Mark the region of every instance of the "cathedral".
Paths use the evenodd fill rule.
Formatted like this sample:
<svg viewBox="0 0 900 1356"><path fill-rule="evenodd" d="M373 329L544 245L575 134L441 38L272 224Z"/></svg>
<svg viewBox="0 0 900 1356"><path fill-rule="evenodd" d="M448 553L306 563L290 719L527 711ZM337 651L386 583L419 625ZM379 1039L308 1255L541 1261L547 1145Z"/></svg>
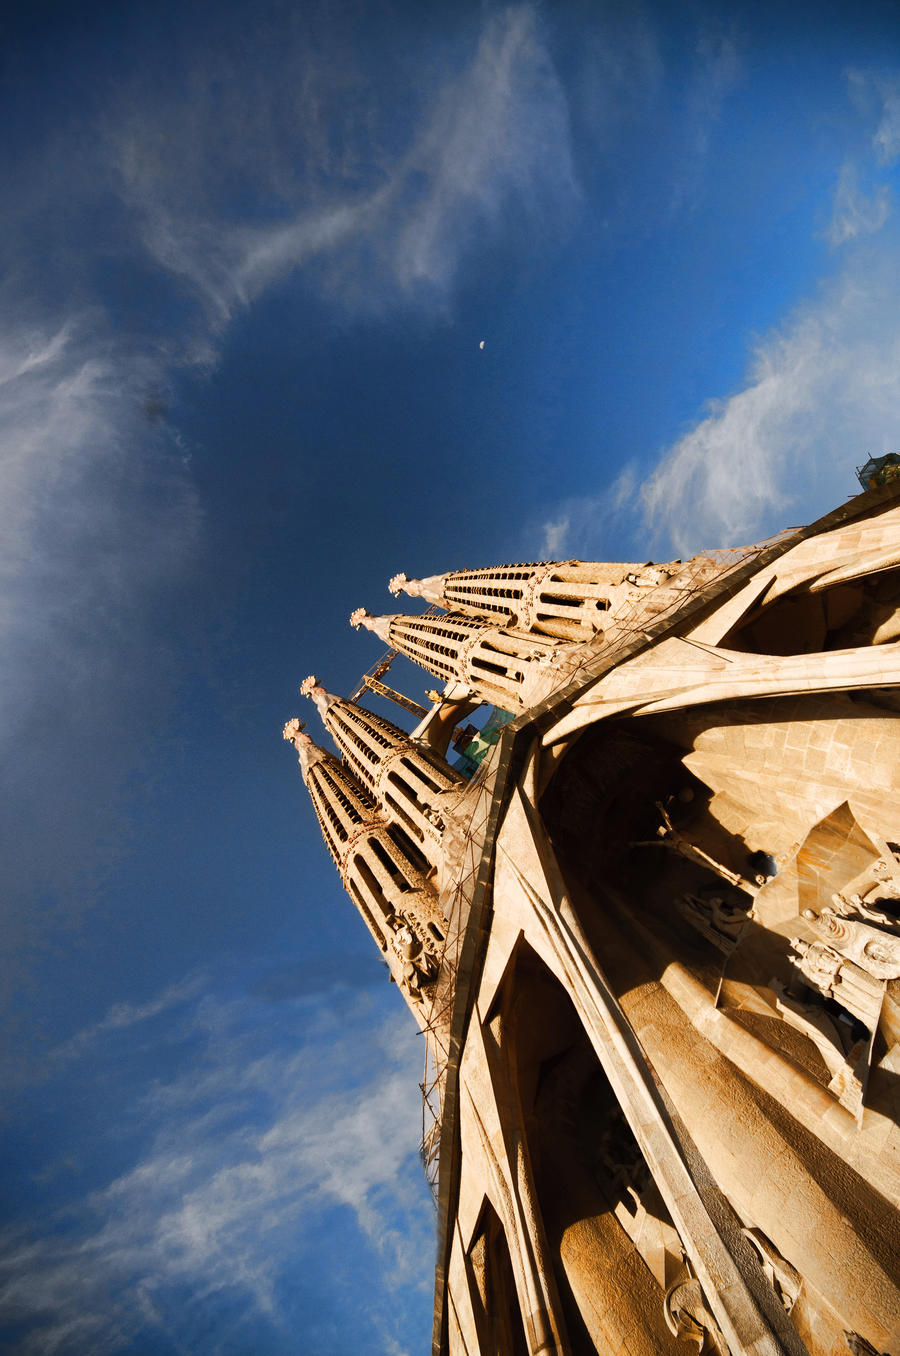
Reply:
<svg viewBox="0 0 900 1356"><path fill-rule="evenodd" d="M285 725L325 841L347 891L426 1039L424 1159L439 1206L433 1356L703 1356L900 1355L900 480L869 489L815 523L750 548L714 551L663 564L558 562L507 565L390 582L391 593L420 600L407 615L354 612L350 622L432 675L432 704L411 733L309 677L302 685L330 739L326 750L297 718ZM492 736L479 739L467 719L493 712ZM479 758L455 758L470 731Z"/></svg>

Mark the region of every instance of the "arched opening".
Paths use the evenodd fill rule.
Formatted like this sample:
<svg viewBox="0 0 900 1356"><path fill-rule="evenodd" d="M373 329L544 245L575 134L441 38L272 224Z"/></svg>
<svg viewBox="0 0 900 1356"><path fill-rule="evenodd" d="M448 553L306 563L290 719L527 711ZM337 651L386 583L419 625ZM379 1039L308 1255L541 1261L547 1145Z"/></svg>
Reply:
<svg viewBox="0 0 900 1356"><path fill-rule="evenodd" d="M528 1346L517 1294L507 1239L501 1222L490 1202L486 1200L466 1260L466 1267L481 1356L528 1356Z"/></svg>
<svg viewBox="0 0 900 1356"><path fill-rule="evenodd" d="M687 1273L680 1243L657 1188L568 994L530 946L520 941L489 1020L488 1031L516 1089L539 1207L573 1356L620 1353L625 1332L633 1356L687 1355L690 1346L674 1337L665 1324L664 1303L667 1287Z"/></svg>

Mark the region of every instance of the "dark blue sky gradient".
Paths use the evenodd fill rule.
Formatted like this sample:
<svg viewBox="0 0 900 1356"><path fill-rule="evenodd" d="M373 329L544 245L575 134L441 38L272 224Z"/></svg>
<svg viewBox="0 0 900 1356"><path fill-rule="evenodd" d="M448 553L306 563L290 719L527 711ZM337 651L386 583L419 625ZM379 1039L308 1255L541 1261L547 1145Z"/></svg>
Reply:
<svg viewBox="0 0 900 1356"><path fill-rule="evenodd" d="M900 66L895 5L614 5L224 4L17 7L0 28L5 189L0 206L0 418L5 878L3 1216L0 1226L0 1345L23 1354L422 1353L430 1342L434 1215L417 1159L422 1044L324 849L281 725L295 713L318 725L296 686L309 671L342 693L381 655L379 641L346 625L354 606L389 612L388 577L527 558L644 559L755 539L826 510L854 491L853 464L897 444L900 391L896 170L900 155ZM391 680L419 702L432 679L398 661Z"/></svg>

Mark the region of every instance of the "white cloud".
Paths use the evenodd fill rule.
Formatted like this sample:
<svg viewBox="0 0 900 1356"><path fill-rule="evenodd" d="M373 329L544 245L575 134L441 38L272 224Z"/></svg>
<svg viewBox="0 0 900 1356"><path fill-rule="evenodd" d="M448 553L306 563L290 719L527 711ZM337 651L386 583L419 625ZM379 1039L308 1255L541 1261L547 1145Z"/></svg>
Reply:
<svg viewBox="0 0 900 1356"><path fill-rule="evenodd" d="M448 56L438 64L427 49L420 55L434 75L430 87L414 88L406 75L399 89L383 88L359 103L361 54L344 49L329 62L310 60L306 36L282 52L272 86L261 100L251 71L222 91L224 55L210 56L191 70L182 90L167 101L131 93L127 110L113 114L105 135L122 194L134 214L146 248L161 266L188 281L206 305L210 322L219 326L281 275L314 264L313 283L356 311L376 310L406 299L442 300L468 247L511 209L522 220L558 222L578 198L571 161L566 100L531 5L518 5L487 18L476 43L447 45ZM239 173L248 210L242 215L231 205L227 189ZM282 144L290 140L292 163L306 166L304 174L289 170ZM398 144L393 121L411 127L405 144ZM312 64L321 73L313 83L304 77ZM364 83L373 84L370 62ZM293 121L287 138L286 111Z"/></svg>
<svg viewBox="0 0 900 1356"><path fill-rule="evenodd" d="M46 666L65 661L71 682L85 677L89 667L93 682L120 608L134 603L134 591L176 578L196 542L200 519L196 498L180 455L163 430L150 428L143 410L149 393L161 377L158 362L114 344L97 315L71 317L44 331L9 322L0 336L0 575L2 586L0 632L9 676L14 676L18 657L38 653ZM20 684L6 682L3 693L16 704L4 712L3 730L8 735L19 712Z"/></svg>
<svg viewBox="0 0 900 1356"><path fill-rule="evenodd" d="M422 1253L431 1249L431 1210L415 1159L420 1118L417 1085L424 1050L405 1011L377 1016L366 998L343 991L330 1002L294 1002L290 1042L281 1049L265 1038L265 1017L249 999L219 1000L208 993L178 1017L177 1030L210 1033L199 1052L181 1064L177 1076L119 1114L140 1119L149 1145L134 1166L88 1197L87 1209L68 1207L32 1230L9 1230L0 1241L0 1309L7 1321L25 1321L30 1335L19 1348L25 1353L111 1353L132 1345L147 1326L165 1331L172 1317L185 1350L197 1349L194 1340L212 1318L222 1312L216 1296L227 1295L232 1324L266 1318L277 1326L283 1322L279 1287L283 1275L313 1258L321 1225L336 1204L351 1211L381 1267L373 1286L372 1322L385 1333L385 1350L403 1334L391 1317L391 1291L418 1283ZM173 1009L171 989L144 1007L147 1015Z"/></svg>
<svg viewBox="0 0 900 1356"><path fill-rule="evenodd" d="M541 558L548 560L558 559L565 548L569 532L571 520L569 514L563 513L543 525L541 545L539 549Z"/></svg>
<svg viewBox="0 0 900 1356"><path fill-rule="evenodd" d="M892 165L900 155L900 82L893 80L882 80L875 83L882 101L882 108L880 121L872 139L880 162L885 165Z"/></svg>
<svg viewBox="0 0 900 1356"><path fill-rule="evenodd" d="M898 246L894 239L882 253L858 255L838 280L825 288L817 301L797 310L784 326L757 345L746 387L730 398L711 403L709 414L668 451L641 494L647 522L656 535L683 553L705 546L737 545L769 534L794 517L804 521L854 492L854 467L870 456L900 445L900 317L896 305Z"/></svg>
<svg viewBox="0 0 900 1356"><path fill-rule="evenodd" d="M887 184L879 185L871 196L866 196L860 189L856 165L848 162L842 166L835 193L832 218L827 233L828 240L834 246L838 246L861 235L875 233L884 226L890 214L890 190Z"/></svg>

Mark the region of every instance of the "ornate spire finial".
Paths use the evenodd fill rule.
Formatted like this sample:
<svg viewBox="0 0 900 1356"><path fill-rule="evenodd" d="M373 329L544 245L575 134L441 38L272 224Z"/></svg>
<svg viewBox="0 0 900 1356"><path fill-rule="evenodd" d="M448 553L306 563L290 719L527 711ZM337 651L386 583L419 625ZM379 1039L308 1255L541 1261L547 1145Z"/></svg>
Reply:
<svg viewBox="0 0 900 1356"><path fill-rule="evenodd" d="M325 751L319 748L305 731L305 723L295 717L287 721L283 729L283 738L292 744L297 751L304 783L306 783L309 771L312 766L326 757Z"/></svg>
<svg viewBox="0 0 900 1356"><path fill-rule="evenodd" d="M389 591L395 596L402 592L411 597L424 597L426 581L415 578L410 579L402 572L392 577L389 583Z"/></svg>
<svg viewBox="0 0 900 1356"><path fill-rule="evenodd" d="M320 715L324 721L328 709L337 699L334 694L329 692L320 685L318 679L315 675L308 675L300 685L300 691L302 695L311 698L315 703Z"/></svg>
<svg viewBox="0 0 900 1356"><path fill-rule="evenodd" d="M386 617L377 617L370 613L364 608L357 608L350 614L350 625L358 630L363 627L379 636L386 643L390 644L390 636L389 632L390 618Z"/></svg>
<svg viewBox="0 0 900 1356"><path fill-rule="evenodd" d="M296 745L299 737L305 730L305 723L298 718L294 717L287 721L283 729L283 738L287 741L289 741ZM308 734L305 738L309 740Z"/></svg>

